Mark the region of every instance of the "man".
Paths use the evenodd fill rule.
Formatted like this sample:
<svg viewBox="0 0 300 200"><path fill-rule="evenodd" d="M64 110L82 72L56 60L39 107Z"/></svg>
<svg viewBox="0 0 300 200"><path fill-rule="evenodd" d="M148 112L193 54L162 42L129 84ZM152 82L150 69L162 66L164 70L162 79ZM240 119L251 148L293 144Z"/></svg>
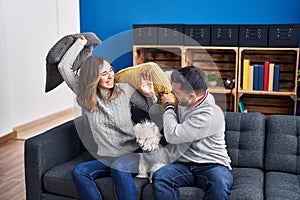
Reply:
<svg viewBox="0 0 300 200"><path fill-rule="evenodd" d="M228 197L233 180L231 172L230 161L227 151L225 141L225 123L223 111L215 103L214 97L207 92L207 77L204 71L197 67L193 66L186 67L174 70L171 75L172 91L175 95L179 104L176 114L174 111L174 99L170 96L166 94L162 94L160 98L160 104L164 107L163 122L165 139L171 144L176 144L178 150L180 154L175 162L160 169L155 173L153 178L154 184L154 195L157 200L168 199L180 199L179 187L194 186L201 188L205 191L205 197L202 199L219 200L229 199Z"/></svg>

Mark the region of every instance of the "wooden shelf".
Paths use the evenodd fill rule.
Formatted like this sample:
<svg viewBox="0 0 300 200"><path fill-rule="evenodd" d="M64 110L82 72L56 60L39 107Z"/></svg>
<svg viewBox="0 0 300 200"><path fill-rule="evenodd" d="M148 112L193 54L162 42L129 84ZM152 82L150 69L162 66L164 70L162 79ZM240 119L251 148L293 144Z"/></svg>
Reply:
<svg viewBox="0 0 300 200"><path fill-rule="evenodd" d="M273 114L296 114L297 92L297 77L299 61L299 48L282 48L250 47L236 47L214 46L194 46L172 45L133 45L133 61L134 65L146 62L157 62L162 68L165 71L192 65L201 67L207 74L213 73L218 75L220 78L216 87L209 87L209 92L215 96L216 102L223 110L238 112L238 102L243 101L246 109L251 112L260 112L266 115ZM266 61L273 62L281 66L280 71L280 76L279 91L243 90L241 86L243 81L242 76L243 73L242 68L243 64L242 62L245 57L250 58L251 64L262 64ZM229 89L224 87L224 80L231 78L235 79L235 84L233 88Z"/></svg>
<svg viewBox="0 0 300 200"><path fill-rule="evenodd" d="M261 112L267 116L271 114L289 114L294 115L296 114L297 94L297 82L298 68L299 52L299 48L261 48L243 47L239 47L239 53L238 88L237 102L243 101L246 109L251 112ZM250 59L250 65L264 65L265 60L270 62L280 66L279 91L246 90L242 90L243 76L243 60L246 58Z"/></svg>
<svg viewBox="0 0 300 200"><path fill-rule="evenodd" d="M254 94L256 95L250 94L243 94L243 95L236 99L240 100L238 101L243 101L245 109L247 109L249 113L250 112L260 112L268 116L272 114L276 114L291 115L295 114L296 105L294 100L288 96L283 96L275 95L277 96L271 95L266 95Z"/></svg>
<svg viewBox="0 0 300 200"><path fill-rule="evenodd" d="M146 62L155 62L160 65L163 69L165 71L171 70L172 69L181 68L183 60L182 57L182 47L180 46L170 46L166 45L156 46L152 46L137 45L139 46L134 46L133 51L133 64L136 65Z"/></svg>
<svg viewBox="0 0 300 200"><path fill-rule="evenodd" d="M212 73L218 75L219 79L217 87L209 87L209 91L215 96L216 103L225 111L236 111L236 93L237 89L235 84L234 88L230 89L225 88L224 83L226 79L230 78L230 79L234 78L236 80L238 64L238 47L216 47L208 46L210 47L203 46L199 47L195 46L184 46L185 58L185 66L192 65L197 66L201 68L208 74Z"/></svg>
<svg viewBox="0 0 300 200"><path fill-rule="evenodd" d="M242 79L243 69L243 62L242 64L244 58L250 58L250 64L253 65L257 64L259 65L263 65L265 61L269 61L270 63L274 63L280 66L280 73L279 92L292 92L296 93L297 79L298 68L299 50L298 48L240 48L239 51L240 56L239 63L239 77L240 88L243 81Z"/></svg>
<svg viewBox="0 0 300 200"><path fill-rule="evenodd" d="M254 94L261 95L267 95L282 96L293 96L296 94L293 92L288 92L278 91L280 92L272 91L261 91L257 90L255 91L251 91L239 90L239 92L237 93L242 94L251 94L256 95Z"/></svg>
<svg viewBox="0 0 300 200"><path fill-rule="evenodd" d="M235 91L231 89L227 89L224 87L209 87L208 91L212 93L218 93L231 94L235 93Z"/></svg>

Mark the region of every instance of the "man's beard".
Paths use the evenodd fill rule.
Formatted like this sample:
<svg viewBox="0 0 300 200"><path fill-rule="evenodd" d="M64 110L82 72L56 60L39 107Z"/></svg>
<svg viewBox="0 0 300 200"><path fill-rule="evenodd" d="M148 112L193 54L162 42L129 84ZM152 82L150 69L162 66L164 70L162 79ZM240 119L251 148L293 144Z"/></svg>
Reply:
<svg viewBox="0 0 300 200"><path fill-rule="evenodd" d="M189 104L186 100L185 102L178 102L179 105L184 107L189 106Z"/></svg>

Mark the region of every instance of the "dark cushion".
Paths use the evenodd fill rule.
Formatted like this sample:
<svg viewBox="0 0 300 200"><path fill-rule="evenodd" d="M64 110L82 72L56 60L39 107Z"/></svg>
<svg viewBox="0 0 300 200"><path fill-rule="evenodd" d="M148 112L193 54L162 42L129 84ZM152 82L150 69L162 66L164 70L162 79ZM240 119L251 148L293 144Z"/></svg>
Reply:
<svg viewBox="0 0 300 200"><path fill-rule="evenodd" d="M300 174L300 116L282 115L270 115L268 122L268 128L267 135L266 146L265 167L267 171L277 171L291 173L296 174Z"/></svg>
<svg viewBox="0 0 300 200"><path fill-rule="evenodd" d="M71 35L75 38L74 39L80 38L78 37L82 37L80 36L83 35L87 41L87 42L86 46L94 46L101 43L101 41L97 36L95 33L91 32L85 32L83 33L75 34Z"/></svg>
<svg viewBox="0 0 300 200"><path fill-rule="evenodd" d="M264 174L261 169L247 168L233 168L232 172L233 176L233 185L230 193L229 200L235 200L239 199L248 200L264 200ZM203 198L205 193L202 189L195 187L180 187L180 199L185 200L198 200ZM153 184L148 184L143 191L143 200L154 200L153 193Z"/></svg>
<svg viewBox="0 0 300 200"><path fill-rule="evenodd" d="M235 200L239 199L248 200L263 200L264 198L264 173L262 169L248 168L233 168L232 172L233 176L233 184L230 193L229 200Z"/></svg>
<svg viewBox="0 0 300 200"><path fill-rule="evenodd" d="M74 38L70 35L66 35L68 36L65 36L55 43L55 44L49 51L46 57L46 61L51 64L58 64L65 53L74 42Z"/></svg>
<svg viewBox="0 0 300 200"><path fill-rule="evenodd" d="M87 40L87 44L84 46L93 46L101 43L100 39L97 36L97 35L91 32L84 32L86 33L74 34L73 34L65 36L55 43L54 45L49 51L46 57L46 61L51 64L58 64L66 52L71 46L75 41L75 40L79 38L83 35Z"/></svg>
<svg viewBox="0 0 300 200"><path fill-rule="evenodd" d="M229 155L231 159L231 167L248 167L263 168L264 156L265 129L265 116L260 113L246 113L230 112L226 112L225 117L226 125L225 138Z"/></svg>
<svg viewBox="0 0 300 200"><path fill-rule="evenodd" d="M199 200L203 198L204 196L204 192L202 189L195 187L181 187L179 188L180 194L180 199L183 200ZM142 200L154 200L153 191L153 184L148 184L143 190Z"/></svg>
<svg viewBox="0 0 300 200"><path fill-rule="evenodd" d="M72 172L73 168L79 164L79 163L84 162L90 160L94 159L93 158L88 152L84 152L79 155L73 159L69 161L54 167L45 173L43 179L44 189L48 192L61 195L70 197L79 198L79 195L73 181Z"/></svg>
<svg viewBox="0 0 300 200"><path fill-rule="evenodd" d="M97 186L99 189L104 200L116 200L115 195L113 180L111 177L106 177L104 178L96 179L96 182ZM144 178L134 178L134 182L137 190L137 199L141 199L143 188L149 183L148 179Z"/></svg>
<svg viewBox="0 0 300 200"><path fill-rule="evenodd" d="M78 198L75 198L63 196L58 195L49 193L43 193L39 196L41 196L41 200L78 200Z"/></svg>
<svg viewBox="0 0 300 200"><path fill-rule="evenodd" d="M54 64L46 63L46 81L45 92L48 92L52 90L62 83L64 81L57 67L57 64Z"/></svg>
<svg viewBox="0 0 300 200"><path fill-rule="evenodd" d="M75 41L78 38L82 35L84 35L87 40L87 43L83 49L76 58L72 67L74 71L78 70L81 64L84 59L92 54L93 46L101 43L100 39L93 33L91 32L85 32L87 33L74 34L65 36L62 38L57 42L55 44L49 51L46 57L46 83L45 92L49 92L55 88L63 82L63 79L60 74L58 69L58 65L64 55L70 47Z"/></svg>
<svg viewBox="0 0 300 200"><path fill-rule="evenodd" d="M299 187L300 179L300 175L291 174L280 172L268 172L266 173L265 186L265 199L268 200L299 200L300 198L300 185Z"/></svg>
<svg viewBox="0 0 300 200"><path fill-rule="evenodd" d="M68 197L79 198L79 195L73 181L72 172L73 168L79 164L79 163L94 159L88 152L83 152L78 156L71 160L62 164L56 166L51 169L44 174L43 182L45 190L50 193L66 196ZM110 200L115 200L114 191L113 181L111 177L96 179L95 181L102 195L103 199ZM134 180L137 190L138 199L140 199L142 194L142 190L145 186L145 185L149 183L148 179L144 178L134 178Z"/></svg>

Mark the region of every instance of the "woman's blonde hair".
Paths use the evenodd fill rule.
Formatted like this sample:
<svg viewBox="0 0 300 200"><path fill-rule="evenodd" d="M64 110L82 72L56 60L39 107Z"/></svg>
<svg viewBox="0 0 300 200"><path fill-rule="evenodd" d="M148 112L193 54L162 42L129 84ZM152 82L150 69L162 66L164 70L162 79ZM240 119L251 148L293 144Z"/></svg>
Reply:
<svg viewBox="0 0 300 200"><path fill-rule="evenodd" d="M104 60L108 62L109 64L109 60L103 57L99 56L91 56L84 60L84 61L81 65L79 73L79 79L78 88L77 101L80 106L85 109L89 112L93 112L98 111L98 97L103 99L103 95L98 88L98 84L100 79L100 71L103 66L103 64ZM109 101L115 99L124 91L114 83L114 88L110 89L106 97Z"/></svg>

